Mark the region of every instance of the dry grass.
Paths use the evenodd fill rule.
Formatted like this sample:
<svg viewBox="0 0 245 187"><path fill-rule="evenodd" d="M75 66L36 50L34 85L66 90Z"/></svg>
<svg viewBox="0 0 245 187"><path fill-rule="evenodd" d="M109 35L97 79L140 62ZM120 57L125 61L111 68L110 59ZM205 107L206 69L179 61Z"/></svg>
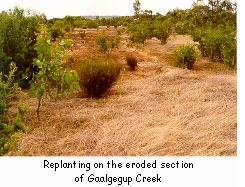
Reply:
<svg viewBox="0 0 245 187"><path fill-rule="evenodd" d="M236 76L228 71L219 73L205 70L203 66L198 70L191 71L170 66L164 57L165 53L170 55L175 47L183 43L192 41L187 37L178 36L170 39L166 45L162 46L154 39L147 42L146 46L140 49L125 49L117 55L122 58L125 52L132 51L138 56L138 68L136 72L123 71L119 80L110 92L107 97L98 100L71 95L56 103L45 101L41 109L41 122L37 121L35 114L36 101L26 97L25 101L29 106L29 111L26 121L28 132L19 139L17 148L8 155L126 155L213 155L236 155Z"/></svg>

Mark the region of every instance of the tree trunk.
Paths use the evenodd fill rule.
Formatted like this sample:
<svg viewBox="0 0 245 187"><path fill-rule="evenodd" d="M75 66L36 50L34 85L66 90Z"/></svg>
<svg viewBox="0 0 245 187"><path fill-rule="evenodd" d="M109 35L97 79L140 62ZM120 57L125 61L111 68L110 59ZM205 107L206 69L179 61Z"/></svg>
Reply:
<svg viewBox="0 0 245 187"><path fill-rule="evenodd" d="M40 117L39 113L40 109L41 101L42 98L38 98L38 106L36 111L37 115L38 121L40 121Z"/></svg>

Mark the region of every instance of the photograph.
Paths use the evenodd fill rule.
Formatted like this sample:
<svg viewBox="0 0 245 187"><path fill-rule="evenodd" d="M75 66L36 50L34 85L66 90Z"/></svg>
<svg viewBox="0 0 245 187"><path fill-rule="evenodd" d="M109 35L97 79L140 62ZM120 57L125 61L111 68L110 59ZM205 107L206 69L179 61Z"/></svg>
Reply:
<svg viewBox="0 0 245 187"><path fill-rule="evenodd" d="M233 0L116 0L81 0L59 1L41 0L9 0L0 2L0 156L6 157L25 156L166 156L237 156L237 2Z"/></svg>

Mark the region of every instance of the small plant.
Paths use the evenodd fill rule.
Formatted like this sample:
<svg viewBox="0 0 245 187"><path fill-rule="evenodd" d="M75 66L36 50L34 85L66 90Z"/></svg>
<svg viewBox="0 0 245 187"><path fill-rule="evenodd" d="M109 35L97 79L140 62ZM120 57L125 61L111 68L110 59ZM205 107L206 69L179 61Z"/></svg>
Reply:
<svg viewBox="0 0 245 187"><path fill-rule="evenodd" d="M130 39L129 37L130 41L132 41L134 43L144 44L147 38L146 34L144 32L140 31L136 31L132 33L131 32Z"/></svg>
<svg viewBox="0 0 245 187"><path fill-rule="evenodd" d="M100 51L104 53L106 53L108 50L108 40L106 35L105 34L101 34L97 36L96 41L100 48Z"/></svg>
<svg viewBox="0 0 245 187"><path fill-rule="evenodd" d="M38 101L38 106L36 111L37 113L38 120L40 120L39 113L40 108L42 99L43 99L44 94L51 98L57 98L57 96L61 94L65 94L69 91L79 90L78 77L75 71L70 70L70 71L65 70L61 65L62 59L64 55L64 51L66 46L70 46L70 41L66 40L51 42L50 41L51 36L49 34L46 30L46 25L41 25L41 31L38 35L37 42L35 46L38 56L33 62L34 66L39 69L38 73L33 78L31 86L31 96L37 97Z"/></svg>
<svg viewBox="0 0 245 187"><path fill-rule="evenodd" d="M176 53L175 56L176 60L175 58L175 64L181 67L183 67L183 66L187 68L188 69L192 69L194 64L196 60L197 55L196 52L195 47L192 45L184 45L180 47L179 48L175 53Z"/></svg>
<svg viewBox="0 0 245 187"><path fill-rule="evenodd" d="M131 70L135 70L135 69L137 66L137 58L131 55L127 55L126 58L127 65L129 66Z"/></svg>
<svg viewBox="0 0 245 187"><path fill-rule="evenodd" d="M119 35L123 35L121 34L125 33L126 29L124 28L117 28L117 34Z"/></svg>
<svg viewBox="0 0 245 187"><path fill-rule="evenodd" d="M120 67L114 63L114 62L103 59L93 59L82 64L79 71L80 81L80 87L84 90L87 95L93 97L98 98L102 96L108 89L110 89L113 84L117 79L119 75L120 71Z"/></svg>
<svg viewBox="0 0 245 187"><path fill-rule="evenodd" d="M119 48L118 47L120 43L120 37L118 36L112 36L109 41L109 45L111 49L115 48Z"/></svg>
<svg viewBox="0 0 245 187"><path fill-rule="evenodd" d="M86 35L86 32L83 30L82 29L79 33L81 39L84 40Z"/></svg>

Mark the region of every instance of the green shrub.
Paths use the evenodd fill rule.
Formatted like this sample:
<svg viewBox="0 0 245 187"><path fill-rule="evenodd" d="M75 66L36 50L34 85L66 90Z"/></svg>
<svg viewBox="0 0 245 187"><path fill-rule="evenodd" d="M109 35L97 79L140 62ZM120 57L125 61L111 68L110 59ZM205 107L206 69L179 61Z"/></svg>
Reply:
<svg viewBox="0 0 245 187"><path fill-rule="evenodd" d="M86 27L89 28L98 28L99 25L97 20L86 20Z"/></svg>
<svg viewBox="0 0 245 187"><path fill-rule="evenodd" d="M53 26L49 28L49 32L51 33L52 39L54 41L58 39L58 38L62 38L63 37L65 33L63 28L64 28L63 22L59 21L56 21L54 25L51 25Z"/></svg>
<svg viewBox="0 0 245 187"><path fill-rule="evenodd" d="M64 27L65 32L69 32L73 30L73 29L72 25L68 24L67 23Z"/></svg>
<svg viewBox="0 0 245 187"><path fill-rule="evenodd" d="M209 53L207 45L207 40L205 38L205 29L201 30L203 29L195 29L190 32L190 33L192 37L194 42L198 42L198 44L199 42L198 47L201 52L201 53L204 57L208 56Z"/></svg>
<svg viewBox="0 0 245 187"><path fill-rule="evenodd" d="M229 36L229 34L226 38L226 42L225 45L222 45L221 52L221 56L224 63L230 65L232 67L236 68L237 62L237 48L236 37L234 36Z"/></svg>
<svg viewBox="0 0 245 187"><path fill-rule="evenodd" d="M108 40L106 35L105 34L101 34L97 36L96 41L99 46L101 52L106 53L108 50Z"/></svg>
<svg viewBox="0 0 245 187"><path fill-rule="evenodd" d="M117 34L119 35L123 35L121 34L125 33L126 29L123 27L121 28L117 28Z"/></svg>
<svg viewBox="0 0 245 187"><path fill-rule="evenodd" d="M133 43L137 43L144 44L147 38L146 37L143 32L137 31L138 32L133 32L130 37L130 39Z"/></svg>
<svg viewBox="0 0 245 187"><path fill-rule="evenodd" d="M175 58L176 58L175 60L175 64L182 67L184 66L185 67L188 69L192 69L194 64L196 60L197 55L196 52L195 47L192 45L182 45L184 46L179 47L177 51L176 50Z"/></svg>
<svg viewBox="0 0 245 187"><path fill-rule="evenodd" d="M146 39L150 39L153 35L151 27L149 25L145 25L148 23L143 24L145 23L140 23L138 24L131 24L129 28L129 29L131 33L130 37L129 39L134 43L144 44L146 40Z"/></svg>
<svg viewBox="0 0 245 187"><path fill-rule="evenodd" d="M135 69L137 66L137 58L132 55L127 55L126 58L127 65L129 66L131 70L135 70Z"/></svg>
<svg viewBox="0 0 245 187"><path fill-rule="evenodd" d="M18 132L23 132L25 131L24 124L24 115L26 112L26 108L20 105L18 107L18 111L16 115L12 114L11 117L8 111L9 107L14 107L12 103L12 102L16 97L18 89L18 85L14 82L14 74L17 70L15 64L12 63L10 66L10 70L8 75L5 75L5 80L2 79L3 76L0 72L0 156L5 154L14 147L15 143L14 135Z"/></svg>
<svg viewBox="0 0 245 187"><path fill-rule="evenodd" d="M98 35L96 39L96 41L99 47L101 52L106 53L109 49L118 48L118 47L120 43L120 37L116 35L117 36L108 36L104 33L103 33L99 35Z"/></svg>
<svg viewBox="0 0 245 187"><path fill-rule="evenodd" d="M36 42L36 34L39 30L39 23L45 22L45 18L39 15L27 12L20 8L14 8L13 10L5 11L0 14L0 70L3 74L7 75L9 71L9 66L12 61L16 63L17 69L15 73L15 79L22 88L29 88L29 82L32 78L33 74L37 73L37 70L32 64L33 59L37 56L35 49L34 51L34 46Z"/></svg>
<svg viewBox="0 0 245 187"><path fill-rule="evenodd" d="M39 70L37 74L33 78L30 91L31 95L38 99L38 106L36 112L39 120L39 111L41 104L42 99L45 94L51 98L57 98L61 94L65 94L70 91L79 90L78 77L75 71L70 70L69 72L62 67L61 63L64 55L65 47L70 47L68 46L72 43L68 40L63 40L60 42L57 41L53 42L49 42L51 37L47 31L45 25L41 25L41 31L37 37L37 42L35 46L38 56L33 62L34 66L36 66ZM62 46L61 44L62 41Z"/></svg>
<svg viewBox="0 0 245 187"><path fill-rule="evenodd" d="M107 90L111 87L118 77L120 72L120 67L113 62L103 59L95 59L86 62L82 64L79 71L80 81L80 86L85 92L88 96L91 96L97 98L101 97Z"/></svg>
<svg viewBox="0 0 245 187"><path fill-rule="evenodd" d="M157 38L157 39L161 41L161 44L166 44L167 42L167 40L169 36L169 32L170 28L168 24L166 23L155 23L154 25L153 36Z"/></svg>
<svg viewBox="0 0 245 187"><path fill-rule="evenodd" d="M115 48L119 48L118 47L120 43L120 37L118 36L111 36L109 40L109 45L111 49Z"/></svg>
<svg viewBox="0 0 245 187"><path fill-rule="evenodd" d="M201 29L197 30L197 29L191 32L193 39L199 43L198 47L200 50L203 56L207 56L211 58L211 60L216 61L220 61L224 62L224 63L234 67L236 66L236 35L236 29L233 27L223 27L219 28L209 28L201 30Z"/></svg>
<svg viewBox="0 0 245 187"><path fill-rule="evenodd" d="M126 27L130 24L128 22L124 22L123 25L125 27Z"/></svg>

